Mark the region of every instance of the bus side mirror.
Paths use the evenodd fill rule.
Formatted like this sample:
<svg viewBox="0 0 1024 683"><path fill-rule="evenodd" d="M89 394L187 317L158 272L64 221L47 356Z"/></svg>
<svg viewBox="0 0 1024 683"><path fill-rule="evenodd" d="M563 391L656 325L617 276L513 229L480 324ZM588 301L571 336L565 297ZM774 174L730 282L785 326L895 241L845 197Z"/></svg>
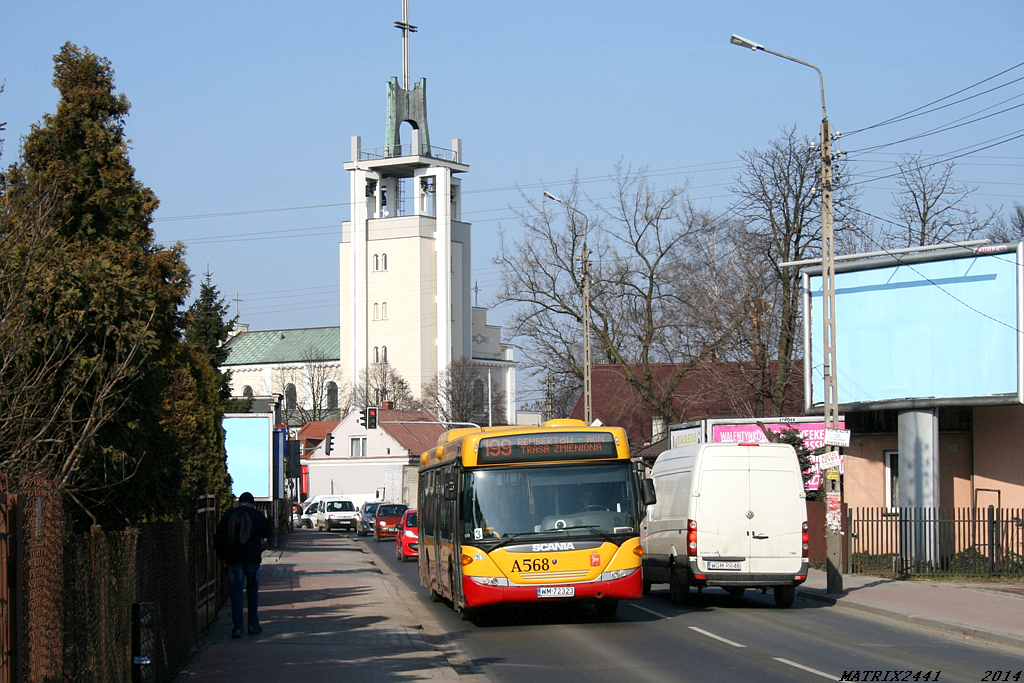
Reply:
<svg viewBox="0 0 1024 683"><path fill-rule="evenodd" d="M645 506L653 505L657 502L657 498L653 479L647 478L641 480L641 489L642 501Z"/></svg>

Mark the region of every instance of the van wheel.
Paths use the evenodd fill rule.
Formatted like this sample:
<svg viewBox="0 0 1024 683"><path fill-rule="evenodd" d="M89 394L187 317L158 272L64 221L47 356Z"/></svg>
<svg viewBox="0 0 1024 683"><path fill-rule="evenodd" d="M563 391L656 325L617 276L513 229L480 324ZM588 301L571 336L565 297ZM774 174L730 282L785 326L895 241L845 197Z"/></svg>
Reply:
<svg viewBox="0 0 1024 683"><path fill-rule="evenodd" d="M725 589L731 597L736 598L742 597L745 591L745 587L728 587Z"/></svg>
<svg viewBox="0 0 1024 683"><path fill-rule="evenodd" d="M680 605L685 605L689 603L690 597L690 592L688 583L681 579L677 574L673 573L670 577L670 599L673 604Z"/></svg>
<svg viewBox="0 0 1024 683"><path fill-rule="evenodd" d="M773 588L773 593L775 602L778 607L788 608L793 605L795 597L795 587L791 586L777 586Z"/></svg>

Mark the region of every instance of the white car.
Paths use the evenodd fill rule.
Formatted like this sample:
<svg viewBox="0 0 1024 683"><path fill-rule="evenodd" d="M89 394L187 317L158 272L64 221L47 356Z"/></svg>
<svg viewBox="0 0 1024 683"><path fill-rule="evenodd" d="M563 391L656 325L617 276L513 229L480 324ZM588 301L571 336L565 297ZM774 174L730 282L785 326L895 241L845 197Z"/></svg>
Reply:
<svg viewBox="0 0 1024 683"><path fill-rule="evenodd" d="M336 528L355 530L357 510L352 500L338 496L327 496L318 501L314 517L314 525L317 530L328 530Z"/></svg>

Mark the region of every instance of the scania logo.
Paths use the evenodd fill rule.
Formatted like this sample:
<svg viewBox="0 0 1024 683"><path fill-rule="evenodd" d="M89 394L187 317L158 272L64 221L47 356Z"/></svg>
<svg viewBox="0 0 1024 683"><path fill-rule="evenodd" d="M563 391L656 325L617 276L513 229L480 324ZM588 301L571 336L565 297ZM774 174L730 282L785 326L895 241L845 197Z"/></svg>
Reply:
<svg viewBox="0 0 1024 683"><path fill-rule="evenodd" d="M541 543L532 545L532 550L536 552L574 550L576 549L573 543L569 542L555 542L553 543Z"/></svg>

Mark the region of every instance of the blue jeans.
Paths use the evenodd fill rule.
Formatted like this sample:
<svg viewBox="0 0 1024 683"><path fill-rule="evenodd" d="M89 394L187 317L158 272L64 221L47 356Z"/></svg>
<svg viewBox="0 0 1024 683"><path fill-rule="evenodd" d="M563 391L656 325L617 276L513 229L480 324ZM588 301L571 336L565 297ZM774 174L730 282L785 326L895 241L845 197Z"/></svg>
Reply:
<svg viewBox="0 0 1024 683"><path fill-rule="evenodd" d="M249 562L228 564L228 573L233 623L232 633L239 634L244 633L243 622L243 588L247 597L248 619L248 629L253 630L258 630L260 626L258 616L258 599L260 564Z"/></svg>

